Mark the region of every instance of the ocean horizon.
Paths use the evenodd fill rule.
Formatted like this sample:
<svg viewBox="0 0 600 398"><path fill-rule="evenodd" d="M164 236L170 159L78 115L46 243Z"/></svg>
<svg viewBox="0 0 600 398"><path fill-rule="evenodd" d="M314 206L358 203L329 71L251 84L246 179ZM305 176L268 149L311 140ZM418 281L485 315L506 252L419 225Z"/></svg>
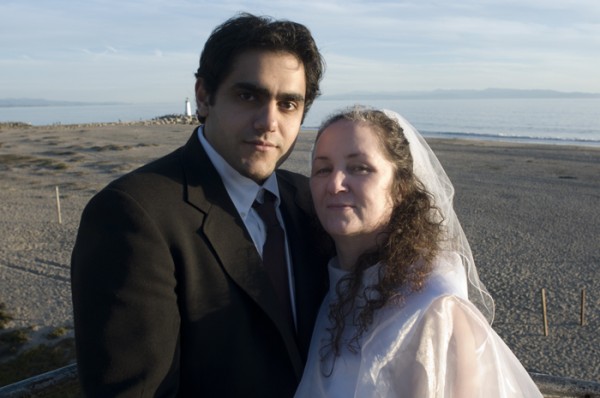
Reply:
<svg viewBox="0 0 600 398"><path fill-rule="evenodd" d="M356 104L361 104L393 110L401 114L426 137L467 139L593 146L600 146L600 98L560 98L478 99L391 99L379 100L327 99L317 98L303 123L303 130L317 129L323 119L335 111ZM52 106L0 107L0 122L22 122L37 126L48 125L143 121L166 115L185 113L185 100L180 103L103 104Z"/></svg>

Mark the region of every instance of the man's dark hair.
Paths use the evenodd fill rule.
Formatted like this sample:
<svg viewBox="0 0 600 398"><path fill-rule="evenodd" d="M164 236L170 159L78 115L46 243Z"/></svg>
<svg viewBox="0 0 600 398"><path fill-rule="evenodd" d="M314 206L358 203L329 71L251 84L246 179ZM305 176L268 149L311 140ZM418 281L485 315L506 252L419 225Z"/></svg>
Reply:
<svg viewBox="0 0 600 398"><path fill-rule="evenodd" d="M210 99L211 106L218 88L231 71L237 56L244 52L251 50L262 50L276 52L285 52L294 55L304 66L306 81L306 88L304 116L307 113L314 100L320 93L319 84L323 74L325 65L322 57L310 32L304 25L286 20L274 20L268 17L242 13L228 20L213 30L205 45L200 58L199 67L195 75L197 79L203 79L203 86Z"/></svg>

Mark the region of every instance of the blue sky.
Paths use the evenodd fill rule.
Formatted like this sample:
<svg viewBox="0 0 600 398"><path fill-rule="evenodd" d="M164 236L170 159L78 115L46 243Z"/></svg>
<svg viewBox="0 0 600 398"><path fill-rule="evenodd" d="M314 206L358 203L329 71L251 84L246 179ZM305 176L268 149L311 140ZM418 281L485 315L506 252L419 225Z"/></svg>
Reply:
<svg viewBox="0 0 600 398"><path fill-rule="evenodd" d="M65 0L0 0L0 98L43 98L57 100L146 102L178 102L185 97L193 97L194 73L205 40L216 25L240 11L294 20L306 24L311 30L327 62L327 70L321 89L325 95L355 91L401 91L447 89L519 88L600 93L600 0L497 0L323 1L278 1L106 0L69 1Z"/></svg>

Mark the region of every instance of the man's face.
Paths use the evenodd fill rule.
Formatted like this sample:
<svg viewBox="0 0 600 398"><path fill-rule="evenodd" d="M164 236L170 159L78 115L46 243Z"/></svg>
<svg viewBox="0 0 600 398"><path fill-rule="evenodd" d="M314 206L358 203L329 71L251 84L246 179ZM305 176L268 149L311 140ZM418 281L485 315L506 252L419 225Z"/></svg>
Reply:
<svg viewBox="0 0 600 398"><path fill-rule="evenodd" d="M289 156L299 132L304 110L306 85L304 66L296 57L288 53L259 51L248 51L239 55L235 61L231 72L223 81L215 93L215 98L208 98L200 81L195 85L200 115L205 116L204 135L217 152L238 172L260 184Z"/></svg>

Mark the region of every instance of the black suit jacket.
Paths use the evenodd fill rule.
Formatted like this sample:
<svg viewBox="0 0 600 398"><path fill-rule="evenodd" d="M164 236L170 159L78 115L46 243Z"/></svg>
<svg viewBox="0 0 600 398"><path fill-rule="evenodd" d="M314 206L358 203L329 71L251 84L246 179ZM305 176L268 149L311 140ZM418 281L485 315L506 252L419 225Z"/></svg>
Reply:
<svg viewBox="0 0 600 398"><path fill-rule="evenodd" d="M320 234L315 225L306 177L286 171L277 171L283 215L293 260L298 326L297 334L283 320L276 308L276 295L261 265L261 259L218 174L209 160L195 132L184 147L111 183L94 197L84 210L72 258L72 288L78 365L82 386L87 396L108 396L281 397L292 396L302 374L317 311L327 288L326 263L329 253L317 249Z"/></svg>

